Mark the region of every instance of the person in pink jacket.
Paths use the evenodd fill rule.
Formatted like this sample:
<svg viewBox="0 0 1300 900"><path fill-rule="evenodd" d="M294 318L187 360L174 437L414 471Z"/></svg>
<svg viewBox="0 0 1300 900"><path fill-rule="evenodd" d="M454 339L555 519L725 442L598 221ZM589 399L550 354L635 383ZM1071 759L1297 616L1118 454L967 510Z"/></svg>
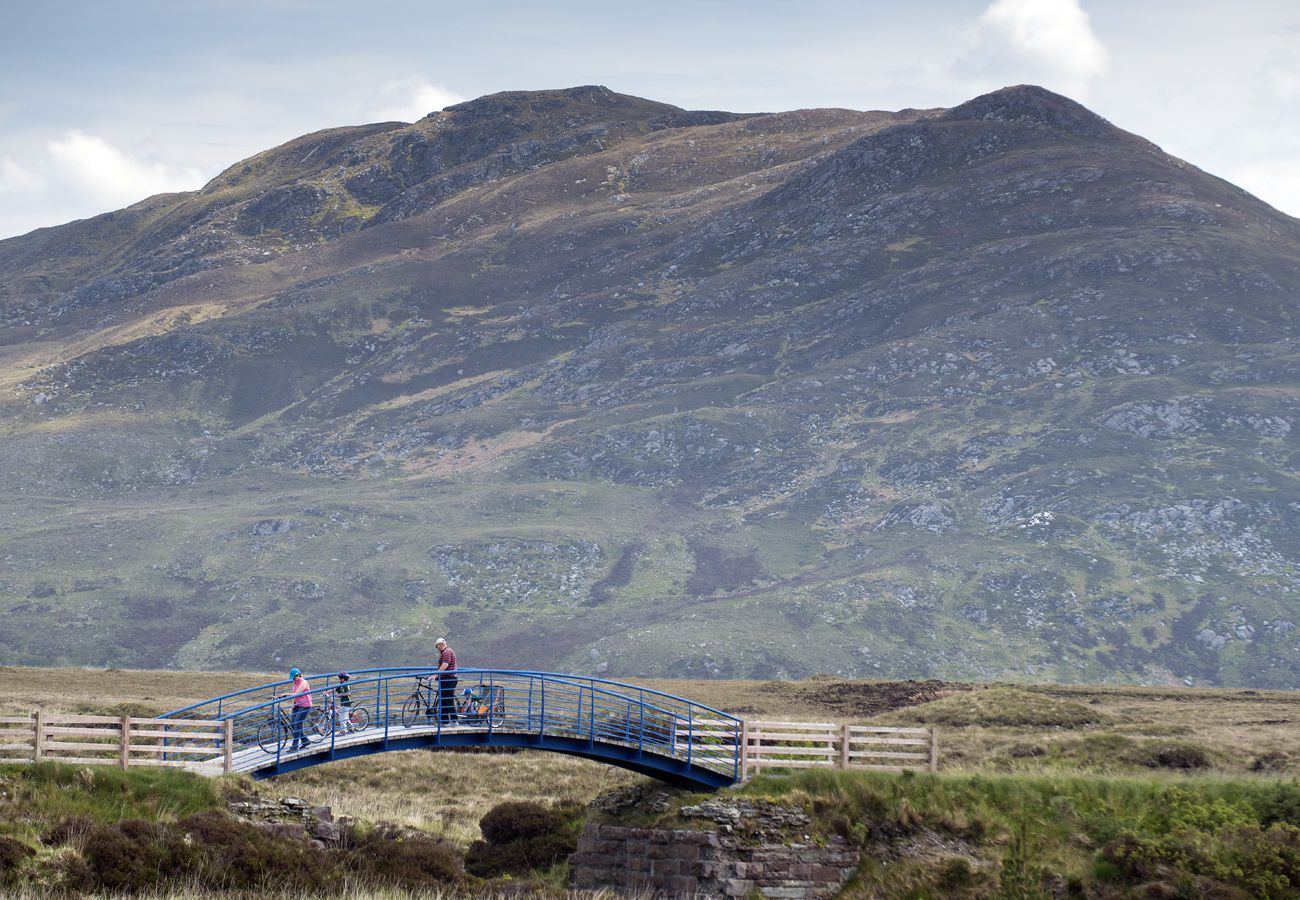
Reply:
<svg viewBox="0 0 1300 900"><path fill-rule="evenodd" d="M290 692L292 698L292 711L291 724L292 742L289 752L295 752L306 747L309 743L304 734L304 724L313 704L310 684L297 667L290 669L289 675L293 682Z"/></svg>

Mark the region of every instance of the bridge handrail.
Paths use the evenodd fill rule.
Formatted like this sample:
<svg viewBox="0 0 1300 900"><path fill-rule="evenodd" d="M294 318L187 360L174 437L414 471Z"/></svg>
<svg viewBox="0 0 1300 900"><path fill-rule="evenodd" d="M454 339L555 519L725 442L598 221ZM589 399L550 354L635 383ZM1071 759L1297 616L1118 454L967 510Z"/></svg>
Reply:
<svg viewBox="0 0 1300 900"><path fill-rule="evenodd" d="M603 681L595 678L595 685L585 676L569 676L511 670L478 670L460 669L457 673L504 675L527 677L545 677L549 682L587 690L590 694L627 700L637 699L596 685ZM258 703L241 707L222 717L212 717L213 721L235 719L293 701L294 694L280 694ZM351 679L346 683L350 689L381 683L394 678L421 677L438 674L437 670L431 670L380 676L364 679ZM634 690L643 690L680 701L688 707L719 716L716 721L740 723L739 719L690 700L650 689L634 688ZM676 710L662 706L640 702L640 707L677 718ZM180 718L178 713L191 711L197 707L192 707L161 715L159 719ZM313 688L311 694L333 691L333 687ZM710 724L709 730L717 731L716 724Z"/></svg>
<svg viewBox="0 0 1300 900"><path fill-rule="evenodd" d="M308 731L287 716L295 695L289 679L249 687L171 711L159 719L225 721L236 757L243 755L255 770L270 764L279 772L285 740L315 733L326 738L330 759L354 712L342 713L343 708L361 711L366 720L381 728L385 748L391 738L409 742L411 736L427 735L434 746L447 740L464 743L464 735L481 728L486 737L477 743L492 744L494 731L517 747L520 735L532 735L538 746L576 740L606 758L632 753L627 759L658 758L689 771L710 771L735 778L740 774L744 724L735 716L662 690L586 675L513 669L459 668L454 674L468 688L476 679L488 697L502 696L501 721L491 714L480 720L456 716L441 705L448 702L435 679L421 690L422 701L412 712L411 701L420 680L436 678L440 671L426 665L355 670L349 680L346 703L335 692L340 685L335 672L310 675L316 710L306 721ZM175 761L203 762L206 758L200 747L175 748Z"/></svg>
<svg viewBox="0 0 1300 900"><path fill-rule="evenodd" d="M740 724L740 718L689 699L651 688L592 676L529 670L466 668L457 668L457 676L483 674L506 675L530 678L540 677L559 683L571 683L589 687L599 682L603 694L622 696L615 691L606 691L606 687L626 688L642 696L648 694L670 700L707 713L720 720ZM159 718L180 718L201 708L260 691L292 686L292 680L286 679L251 687L216 697L162 714ZM436 667L382 667L354 670L356 674L381 673L393 673L364 679L351 678L347 683L351 686L372 683L393 677L405 677L440 674ZM313 687L312 692L331 690L337 685L329 680L336 678L338 670L307 676L308 680L321 680L325 683L320 687ZM281 702L282 698L273 698L261 703L243 707L230 714L211 716L216 719L231 718L242 713ZM672 710L660 709L669 714Z"/></svg>

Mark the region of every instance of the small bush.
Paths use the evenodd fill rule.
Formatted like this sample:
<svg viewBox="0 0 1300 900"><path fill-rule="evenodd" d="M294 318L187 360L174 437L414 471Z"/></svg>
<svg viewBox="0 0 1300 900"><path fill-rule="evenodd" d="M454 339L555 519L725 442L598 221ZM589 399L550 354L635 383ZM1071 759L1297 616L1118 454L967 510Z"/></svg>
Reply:
<svg viewBox="0 0 1300 900"><path fill-rule="evenodd" d="M1141 763L1152 768L1161 768L1183 770L1209 768L1210 760L1204 749L1193 744L1184 743L1162 746L1154 749L1150 756Z"/></svg>
<svg viewBox="0 0 1300 900"><path fill-rule="evenodd" d="M465 857L466 868L471 874L485 878L506 875L521 875L548 868L566 860L576 849L579 826L585 812L579 805L571 803L548 807L534 802L509 802L494 807L480 820L480 829L485 839L472 843Z"/></svg>
<svg viewBox="0 0 1300 900"><path fill-rule="evenodd" d="M180 841L171 839L163 825L139 820L127 820L112 826L99 826L86 835L84 842L84 856L99 886L109 890L133 892L156 886L162 879L186 872L189 849Z"/></svg>
<svg viewBox="0 0 1300 900"><path fill-rule="evenodd" d="M33 850L21 842L9 837L0 836L0 884L12 884L17 880L19 871L23 863L34 854Z"/></svg>
<svg viewBox="0 0 1300 900"><path fill-rule="evenodd" d="M499 804L484 815L480 822L480 829L487 843L498 846L523 839L541 836L566 826L568 818L556 808L529 801L519 801Z"/></svg>
<svg viewBox="0 0 1300 900"><path fill-rule="evenodd" d="M476 876L486 878L508 875L517 876L548 868L566 860L575 852L577 845L576 835L564 833L554 833L518 840L502 845L490 845L483 841L475 841L466 852L465 863L467 871Z"/></svg>
<svg viewBox="0 0 1300 900"><path fill-rule="evenodd" d="M176 827L196 852L193 875L199 882L210 886L237 889L264 888L269 886L303 892L316 891L323 887L332 870L331 860L316 847L303 841L275 835L254 825L236 820L219 813L211 812L194 815L180 822Z"/></svg>
<svg viewBox="0 0 1300 900"><path fill-rule="evenodd" d="M41 835L41 842L50 847L59 847L69 845L80 846L86 837L97 827L94 821L84 816L67 816L45 830Z"/></svg>
<svg viewBox="0 0 1300 900"><path fill-rule="evenodd" d="M463 861L456 849L447 841L425 834L392 835L382 829L366 833L353 832L350 837L346 866L357 874L406 888L425 888L446 887L463 881Z"/></svg>
<svg viewBox="0 0 1300 900"><path fill-rule="evenodd" d="M1281 773L1287 771L1291 766L1291 756L1284 752L1271 751L1262 754L1252 761L1249 770L1259 773Z"/></svg>

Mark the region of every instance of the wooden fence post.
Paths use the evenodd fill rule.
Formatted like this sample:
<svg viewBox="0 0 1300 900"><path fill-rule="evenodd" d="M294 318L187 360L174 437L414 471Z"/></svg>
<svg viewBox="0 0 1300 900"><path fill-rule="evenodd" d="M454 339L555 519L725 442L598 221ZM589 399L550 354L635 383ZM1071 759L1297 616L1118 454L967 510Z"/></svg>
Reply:
<svg viewBox="0 0 1300 900"><path fill-rule="evenodd" d="M45 750L44 737L44 713L42 708L38 708L35 712L33 754L33 758L36 763L43 759Z"/></svg>
<svg viewBox="0 0 1300 900"><path fill-rule="evenodd" d="M842 731L839 764L839 768L847 770L850 765L850 724L846 722L842 726Z"/></svg>
<svg viewBox="0 0 1300 900"><path fill-rule="evenodd" d="M129 766L130 742L130 716L123 715L120 721L121 734L120 745L120 764L122 769L127 769Z"/></svg>
<svg viewBox="0 0 1300 900"><path fill-rule="evenodd" d="M762 750L761 729L756 722L748 734L754 750L753 761L753 774L760 774L762 766Z"/></svg>
<svg viewBox="0 0 1300 900"><path fill-rule="evenodd" d="M929 771L932 773L937 773L938 763L938 753L937 730L931 725L930 732L929 763Z"/></svg>
<svg viewBox="0 0 1300 900"><path fill-rule="evenodd" d="M223 723L223 771L228 774L233 771L233 719L225 719Z"/></svg>
<svg viewBox="0 0 1300 900"><path fill-rule="evenodd" d="M742 719L740 725L740 730L738 738L739 768L739 780L742 784L747 780L748 774L748 721Z"/></svg>

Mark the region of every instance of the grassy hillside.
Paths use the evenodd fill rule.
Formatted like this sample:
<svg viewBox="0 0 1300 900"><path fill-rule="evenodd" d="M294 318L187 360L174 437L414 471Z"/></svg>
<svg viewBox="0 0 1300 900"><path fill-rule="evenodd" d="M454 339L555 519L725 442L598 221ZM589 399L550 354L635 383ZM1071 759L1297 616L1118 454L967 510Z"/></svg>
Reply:
<svg viewBox="0 0 1300 900"><path fill-rule="evenodd" d="M942 111L807 110L752 116L687 111L593 87L484 97L420 120L309 134L236 165L195 194L158 197L120 213L0 242L0 615L0 662L190 668L325 666L424 661L444 630L470 662L600 673L757 679L813 676L1136 682L1286 688L1300 686L1300 520L1297 296L1300 223L1046 90L1021 85Z"/></svg>

